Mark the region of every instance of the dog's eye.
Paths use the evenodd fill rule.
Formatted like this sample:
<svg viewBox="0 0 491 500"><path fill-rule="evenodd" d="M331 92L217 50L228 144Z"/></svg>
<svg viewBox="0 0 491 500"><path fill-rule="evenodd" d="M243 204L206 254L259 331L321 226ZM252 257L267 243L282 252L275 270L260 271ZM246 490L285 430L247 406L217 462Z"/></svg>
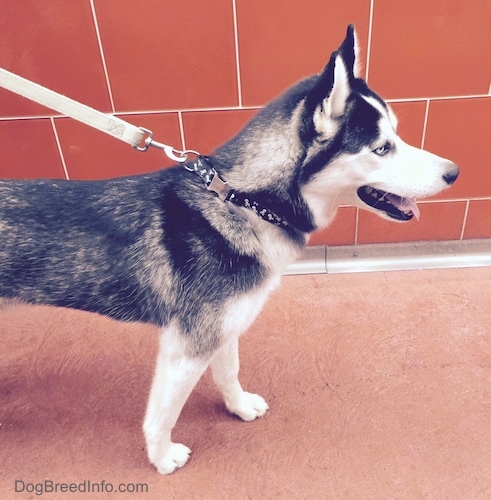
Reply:
<svg viewBox="0 0 491 500"><path fill-rule="evenodd" d="M379 156L383 156L390 152L392 148L392 145L388 142L387 141L384 145L377 148L373 150L373 154L374 153Z"/></svg>

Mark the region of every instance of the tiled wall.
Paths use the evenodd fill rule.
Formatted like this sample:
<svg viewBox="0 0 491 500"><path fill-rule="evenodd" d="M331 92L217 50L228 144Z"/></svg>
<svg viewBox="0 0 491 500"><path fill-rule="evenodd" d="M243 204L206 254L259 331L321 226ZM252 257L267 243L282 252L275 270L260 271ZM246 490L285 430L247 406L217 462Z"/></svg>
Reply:
<svg viewBox="0 0 491 500"><path fill-rule="evenodd" d="M399 117L401 135L409 142L456 161L463 171L455 186L432 200L420 203L422 220L402 225L385 222L372 214L343 206L331 228L314 236L312 243L342 244L491 237L491 0L398 1L394 0L146 0L21 0L0 3L0 65L103 111L117 113L133 123L152 129L157 140L207 153L237 131L262 105L301 77L319 71L344 36L347 23L355 22L360 40L365 71L372 88L391 101ZM68 177L72 179L94 179L153 170L171 163L155 149L143 155L111 138L0 89L0 177Z"/></svg>

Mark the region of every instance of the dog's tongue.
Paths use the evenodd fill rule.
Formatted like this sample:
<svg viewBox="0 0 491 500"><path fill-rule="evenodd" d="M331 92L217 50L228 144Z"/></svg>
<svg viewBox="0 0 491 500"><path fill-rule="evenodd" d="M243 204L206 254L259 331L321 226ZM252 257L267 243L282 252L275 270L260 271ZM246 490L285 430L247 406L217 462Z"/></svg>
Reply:
<svg viewBox="0 0 491 500"><path fill-rule="evenodd" d="M414 199L401 197L389 194L387 197L391 203L397 207L400 211L407 212L411 211L416 219L419 220L420 215L420 211L415 200Z"/></svg>

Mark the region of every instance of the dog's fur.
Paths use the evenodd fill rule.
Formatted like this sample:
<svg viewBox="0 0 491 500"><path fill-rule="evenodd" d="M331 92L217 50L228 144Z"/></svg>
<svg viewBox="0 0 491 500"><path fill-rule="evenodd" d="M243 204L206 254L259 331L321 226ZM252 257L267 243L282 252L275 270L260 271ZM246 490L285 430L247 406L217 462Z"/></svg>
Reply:
<svg viewBox="0 0 491 500"><path fill-rule="evenodd" d="M120 320L143 321L158 325L162 330L156 370L143 426L150 460L162 474L170 473L187 461L190 451L185 445L171 442L171 432L189 394L208 365L230 411L247 422L265 414L269 406L260 396L243 391L239 381L238 338L251 324L270 293L278 284L286 265L298 257L312 231L329 225L341 203L358 206L390 219L407 220L419 214L414 199L433 195L452 184L458 175L458 167L451 162L405 144L396 134L396 119L387 104L356 76L356 42L353 28L349 26L346 38L320 74L304 79L262 110L237 136L217 150L208 160L236 192L244 193L288 222L280 226L262 219L253 210L224 201L205 188L200 177L179 166L145 175L101 181L79 182L54 180L0 181L0 296L9 299L75 308L107 315Z"/></svg>

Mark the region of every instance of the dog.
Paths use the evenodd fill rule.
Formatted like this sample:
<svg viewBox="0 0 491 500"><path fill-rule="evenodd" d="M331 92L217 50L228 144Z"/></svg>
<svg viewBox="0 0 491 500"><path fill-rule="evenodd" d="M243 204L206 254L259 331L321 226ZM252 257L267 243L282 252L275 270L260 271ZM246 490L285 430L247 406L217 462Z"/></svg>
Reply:
<svg viewBox="0 0 491 500"><path fill-rule="evenodd" d="M156 367L143 426L149 460L161 474L168 474L187 463L191 449L170 439L172 430L191 391L208 366L230 412L249 422L265 414L269 406L261 396L244 391L239 381L238 337L251 325L272 290L277 287L285 267L299 256L314 230L328 226L340 205L353 205L373 212L384 218L401 222L420 217L416 199L434 195L454 183L460 171L457 164L406 144L396 133L397 120L390 108L357 74L357 46L354 28L349 25L345 39L320 73L302 80L261 110L239 133L210 156L197 156L184 164L148 174L98 181L32 180L6 180L0 182L0 296L3 300L68 307L103 314L119 320L148 322L161 328Z"/></svg>

